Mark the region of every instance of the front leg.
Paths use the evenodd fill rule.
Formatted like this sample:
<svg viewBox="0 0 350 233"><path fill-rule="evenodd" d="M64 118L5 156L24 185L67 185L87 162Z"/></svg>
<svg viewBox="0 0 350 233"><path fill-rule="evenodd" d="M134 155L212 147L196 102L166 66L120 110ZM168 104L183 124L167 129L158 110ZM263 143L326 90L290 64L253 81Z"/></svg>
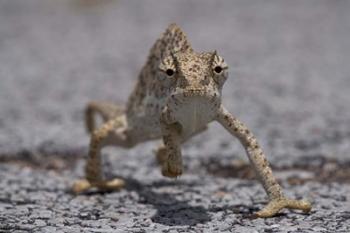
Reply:
<svg viewBox="0 0 350 233"><path fill-rule="evenodd" d="M311 210L311 206L309 202L302 200L295 200L285 197L280 186L273 175L272 171L266 158L262 150L253 134L249 130L245 125L236 118L229 113L223 106L221 106L217 116L217 121L225 127L230 133L238 138L244 147L247 152L250 161L259 179L263 186L266 191L270 201L268 205L262 210L256 213L256 216L261 217L271 217L278 213L281 209L285 208L294 209L299 209L305 212L309 212Z"/></svg>
<svg viewBox="0 0 350 233"><path fill-rule="evenodd" d="M162 133L164 146L162 150L157 152L163 154L158 154L162 168L162 174L165 176L174 178L180 176L182 173L182 166L181 143L181 125L172 119L169 111L164 111L161 117L160 122L161 129Z"/></svg>
<svg viewBox="0 0 350 233"><path fill-rule="evenodd" d="M164 160L162 164L162 174L165 176L174 178L180 176L182 173L182 162L181 145L180 134L178 124L175 123L170 125L166 125L162 127L163 138L163 142L165 147L162 153L166 153L163 157Z"/></svg>

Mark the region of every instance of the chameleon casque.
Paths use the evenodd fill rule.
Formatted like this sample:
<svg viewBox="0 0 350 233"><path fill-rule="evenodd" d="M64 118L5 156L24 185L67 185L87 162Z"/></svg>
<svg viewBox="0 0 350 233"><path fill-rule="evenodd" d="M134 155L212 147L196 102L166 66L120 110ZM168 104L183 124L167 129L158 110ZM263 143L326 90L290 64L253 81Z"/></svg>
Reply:
<svg viewBox="0 0 350 233"><path fill-rule="evenodd" d="M100 189L119 189L124 185L124 181L120 179L105 180L102 175L101 168L101 150L104 146L113 145L130 148L139 143L144 141L162 138L164 143L156 150L156 157L161 167L162 175L169 177L179 177L182 173L182 165L181 144L193 136L205 130L210 122L217 121L228 131L239 139L246 151L252 165L269 198L269 203L261 210L256 213L257 217L272 217L283 208L298 209L308 212L312 209L308 201L288 199L283 193L281 187L274 176L262 150L254 136L244 124L226 110L221 101L221 94L223 85L228 77L228 66L223 59L216 51L199 53L193 50L183 31L175 24L171 24L152 47L146 63L140 73L136 86L131 94L125 107L103 102L90 102L86 109L86 126L91 135L90 149L85 170L85 179L76 181L72 188L75 193L80 193L94 187ZM101 127L95 127L95 114L101 115L104 121Z"/></svg>

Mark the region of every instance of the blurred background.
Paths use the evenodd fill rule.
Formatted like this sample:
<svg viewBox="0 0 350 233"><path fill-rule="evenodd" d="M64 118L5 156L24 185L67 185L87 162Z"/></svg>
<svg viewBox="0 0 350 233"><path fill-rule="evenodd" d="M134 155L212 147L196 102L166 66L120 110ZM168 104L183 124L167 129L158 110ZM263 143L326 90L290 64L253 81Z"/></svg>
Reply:
<svg viewBox="0 0 350 233"><path fill-rule="evenodd" d="M25 150L48 149L65 149L86 147L88 140L84 130L82 110L89 100L108 100L124 103L129 95L150 48L158 37L171 22L176 22L187 34L196 51L209 51L216 49L227 61L230 67L230 77L224 89L224 102L230 110L250 126L269 152L269 156L282 158L287 155L306 154L347 157L350 146L349 109L350 67L348 63L350 56L350 21L348 1L268 1L261 2L247 1L149 1L142 3L135 1L102 0L24 1L17 0L0 2L0 154L13 154ZM227 134L220 130L214 133L218 143L231 141ZM212 144L209 149L218 150Z"/></svg>
<svg viewBox="0 0 350 233"><path fill-rule="evenodd" d="M350 2L345 0L248 1L244 0L226 1L222 0L180 1L65 0L6 0L0 2L0 160L4 162L18 160L35 160L39 165L49 157L81 158L86 155L89 138L84 128L83 109L89 100L103 100L125 103L132 88L154 42L170 23L175 22L185 31L195 50L200 51L211 51L215 49L224 57L230 68L230 77L224 87L223 101L229 110L249 126L258 138L271 162L277 170L286 167L320 172L311 175L311 181L324 172L324 164L331 166L332 172L342 168L336 179L348 184L350 174L346 172L350 166L350 64ZM195 174L217 173L221 176L236 177L236 173L219 173L233 168L232 159L247 161L244 151L237 141L218 125L214 123L208 131L196 137L184 146L185 165L188 173L199 179ZM107 154L117 154L118 161L111 155L107 166L117 174L141 179L146 176L161 179L151 151L157 143L147 143L128 151L116 147ZM79 160L78 165L70 168L69 180L81 176L84 160ZM14 167L6 167L6 175L2 174L3 184L9 187L5 180L19 175ZM142 163L144 168L138 166Z"/></svg>

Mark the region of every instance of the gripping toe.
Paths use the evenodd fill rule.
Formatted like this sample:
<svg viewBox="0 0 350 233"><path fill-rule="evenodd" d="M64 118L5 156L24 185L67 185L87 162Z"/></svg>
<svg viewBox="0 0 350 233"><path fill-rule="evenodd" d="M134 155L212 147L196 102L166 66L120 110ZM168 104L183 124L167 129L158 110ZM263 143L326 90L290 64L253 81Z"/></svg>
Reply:
<svg viewBox="0 0 350 233"><path fill-rule="evenodd" d="M302 200L295 200L286 198L283 198L279 199L275 199L270 201L263 209L259 211L255 214L257 217L266 218L275 216L278 212L284 208L293 209L297 209L301 210L305 213L307 213L311 211L311 205L308 201Z"/></svg>

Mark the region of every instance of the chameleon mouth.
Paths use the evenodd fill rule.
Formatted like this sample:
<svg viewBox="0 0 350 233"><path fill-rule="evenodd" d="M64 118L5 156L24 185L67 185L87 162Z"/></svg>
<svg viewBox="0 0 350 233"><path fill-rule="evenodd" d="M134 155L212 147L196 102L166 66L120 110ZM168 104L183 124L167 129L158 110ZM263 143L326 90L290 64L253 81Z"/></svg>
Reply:
<svg viewBox="0 0 350 233"><path fill-rule="evenodd" d="M205 90L199 89L191 89L183 91L183 95L186 97L193 96L201 96L205 94L206 92Z"/></svg>
<svg viewBox="0 0 350 233"><path fill-rule="evenodd" d="M177 90L175 94L173 95L177 98L180 99L192 97L200 97L213 98L217 98L218 96L218 95L217 91L203 88L204 89L197 89L193 88L191 89Z"/></svg>
<svg viewBox="0 0 350 233"><path fill-rule="evenodd" d="M178 91L172 95L168 102L168 106L172 109L176 110L179 106L183 105L187 105L189 104L193 107L190 108L195 108L197 103L198 104L202 106L206 106L212 108L219 107L220 103L220 96L218 92L214 90L198 89L188 89L186 90L182 90Z"/></svg>
<svg viewBox="0 0 350 233"><path fill-rule="evenodd" d="M178 94L182 94L184 98L189 97L213 97L215 96L216 98L217 94L213 90L201 89L186 89L188 90L184 90Z"/></svg>

